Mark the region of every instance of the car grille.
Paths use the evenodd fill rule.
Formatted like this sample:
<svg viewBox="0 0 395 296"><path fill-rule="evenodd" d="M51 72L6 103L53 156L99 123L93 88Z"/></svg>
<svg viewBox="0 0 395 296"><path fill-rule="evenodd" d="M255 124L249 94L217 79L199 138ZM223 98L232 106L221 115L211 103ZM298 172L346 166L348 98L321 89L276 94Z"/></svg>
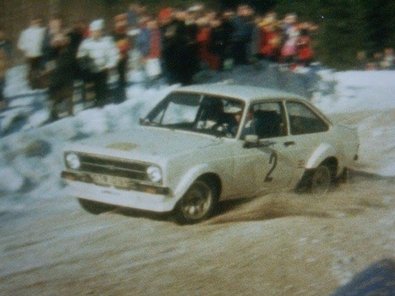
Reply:
<svg viewBox="0 0 395 296"><path fill-rule="evenodd" d="M80 171L91 173L101 174L113 176L122 177L128 178L140 181L148 181L146 170L149 165L147 164L133 162L116 159L105 158L92 155L83 154L79 154L81 164Z"/></svg>

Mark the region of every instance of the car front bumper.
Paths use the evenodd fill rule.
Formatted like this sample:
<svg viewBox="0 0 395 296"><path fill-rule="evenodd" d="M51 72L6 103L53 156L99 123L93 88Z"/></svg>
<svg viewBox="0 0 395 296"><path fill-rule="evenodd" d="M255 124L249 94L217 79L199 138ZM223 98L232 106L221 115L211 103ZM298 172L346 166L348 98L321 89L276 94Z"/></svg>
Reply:
<svg viewBox="0 0 395 296"><path fill-rule="evenodd" d="M173 210L177 202L176 198L171 195L169 188L159 187L155 188L151 187L144 187L139 189L141 190L122 189L111 186L104 186L80 180L77 175L66 171L62 172L62 177L66 184L65 193L71 196L112 205L161 213L169 212Z"/></svg>

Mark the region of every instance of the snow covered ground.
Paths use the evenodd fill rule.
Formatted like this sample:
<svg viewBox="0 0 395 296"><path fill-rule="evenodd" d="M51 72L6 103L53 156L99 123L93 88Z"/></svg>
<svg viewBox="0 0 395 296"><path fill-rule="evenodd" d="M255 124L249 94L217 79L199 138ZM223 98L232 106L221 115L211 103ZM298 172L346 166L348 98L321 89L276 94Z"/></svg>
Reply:
<svg viewBox="0 0 395 296"><path fill-rule="evenodd" d="M83 110L77 105L77 114L43 126L48 116L45 92L30 92L23 78L24 67L17 67L8 72L6 94L13 98L9 109L0 114L0 185L0 249L4 252L0 257L0 284L11 294L27 295L32 290L41 295L51 295L56 290L60 295L97 293L124 294L133 289L139 294L151 295L188 294L210 294L227 295L233 294L258 295L266 288L264 295L325 295L335 287L346 282L372 259L379 259L383 256L394 256L395 234L395 189L391 182L395 174L395 71L359 72L336 72L321 69L313 80L312 73L301 73L296 76L273 69L246 69L243 75L238 71L221 76L224 80L233 80L237 83L280 87L297 92L313 93L312 102L334 120L358 127L361 145L359 165L354 169L361 172L356 183L342 187L327 200L315 202L309 197L291 195L269 196L241 206L230 205L230 210L214 218L207 224L181 229L167 222L133 219L129 216L107 214L96 219L79 210L74 201L62 194L63 187L59 177L62 166L62 149L66 143L117 130L125 130L138 123L139 118L176 86L158 86L149 90L138 84L128 88L126 101L121 104ZM272 271L281 266L281 271Z"/></svg>

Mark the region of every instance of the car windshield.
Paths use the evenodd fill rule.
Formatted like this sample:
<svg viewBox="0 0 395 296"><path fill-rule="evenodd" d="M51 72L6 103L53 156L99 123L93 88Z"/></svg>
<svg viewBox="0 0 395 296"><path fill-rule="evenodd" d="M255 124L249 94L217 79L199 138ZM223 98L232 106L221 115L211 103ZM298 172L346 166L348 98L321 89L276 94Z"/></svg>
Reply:
<svg viewBox="0 0 395 296"><path fill-rule="evenodd" d="M169 95L154 108L141 123L144 125L151 125L174 129L186 130L201 133L211 134L216 136L220 136L234 138L238 131L240 119L244 108L244 103L240 100L215 96L181 92L176 92Z"/></svg>

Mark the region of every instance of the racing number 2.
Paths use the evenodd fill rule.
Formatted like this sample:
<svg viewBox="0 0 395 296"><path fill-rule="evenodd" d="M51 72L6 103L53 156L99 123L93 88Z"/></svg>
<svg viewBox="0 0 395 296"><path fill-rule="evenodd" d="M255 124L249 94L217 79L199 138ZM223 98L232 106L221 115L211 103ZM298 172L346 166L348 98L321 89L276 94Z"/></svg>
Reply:
<svg viewBox="0 0 395 296"><path fill-rule="evenodd" d="M275 169L277 165L277 161L278 157L276 152L274 151L273 150L270 156L269 163L270 164L272 165L270 169L265 178L264 182L271 182L273 181L273 177L271 175Z"/></svg>

